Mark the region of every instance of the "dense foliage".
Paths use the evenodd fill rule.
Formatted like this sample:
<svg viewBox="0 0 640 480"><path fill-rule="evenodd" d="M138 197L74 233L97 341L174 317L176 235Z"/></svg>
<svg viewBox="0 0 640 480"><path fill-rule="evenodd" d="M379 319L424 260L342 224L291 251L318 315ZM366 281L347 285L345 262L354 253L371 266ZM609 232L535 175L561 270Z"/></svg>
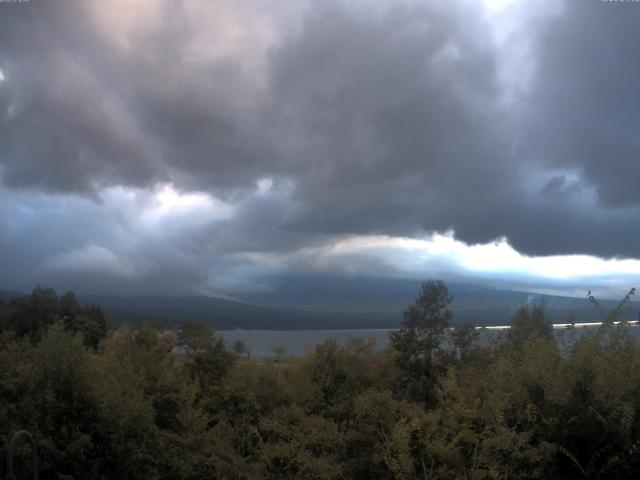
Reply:
<svg viewBox="0 0 640 480"><path fill-rule="evenodd" d="M62 323L67 331L81 334L85 345L96 348L107 332L108 324L107 319L100 308L94 305L81 305L73 292L68 292L59 297L53 289L37 287L30 296L19 297L4 301L0 298L0 332L2 332L4 342L13 339L27 338L34 344L39 342L54 323L58 322Z"/></svg>
<svg viewBox="0 0 640 480"><path fill-rule="evenodd" d="M345 346L329 340L303 358L256 359L248 357L242 344L230 348L210 330L190 321L174 332L160 332L148 325L108 331L98 308L79 306L71 293L58 298L53 291L37 289L32 296L0 304L0 444L5 445L11 431L24 427L33 432L40 449L42 479L484 479L583 478L616 479L635 478L640 470L640 349L630 336L629 326L609 323L588 335L569 327L559 340L552 335L542 307L520 308L507 335L489 342L478 341L477 331L468 326L448 330L450 296L444 284L429 281L405 314L405 323L387 350L378 350L372 342L355 338Z"/></svg>

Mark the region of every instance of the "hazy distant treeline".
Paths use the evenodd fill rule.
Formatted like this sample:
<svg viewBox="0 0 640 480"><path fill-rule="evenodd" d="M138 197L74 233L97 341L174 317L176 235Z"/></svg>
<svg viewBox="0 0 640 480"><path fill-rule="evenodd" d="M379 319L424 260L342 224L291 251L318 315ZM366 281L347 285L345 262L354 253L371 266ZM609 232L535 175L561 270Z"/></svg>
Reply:
<svg viewBox="0 0 640 480"><path fill-rule="evenodd" d="M209 329L189 321L170 336L147 325L109 330L100 309L78 305L71 293L58 298L51 290L37 289L31 297L0 303L0 442L4 445L13 429L27 428L34 434L40 450L42 479L471 479L586 478L613 479L636 478L640 466L640 350L623 325L606 324L599 330L565 343L555 341L542 307L521 308L512 320L512 329L489 345L479 345L473 327L458 327L447 341L454 348L440 349L449 329L451 296L443 282L427 282L406 312L403 328L392 335L390 348L378 352L369 341L353 340L344 347L330 340L305 357L260 360L245 357L241 344L229 347ZM28 478L28 463L23 455L21 478Z"/></svg>

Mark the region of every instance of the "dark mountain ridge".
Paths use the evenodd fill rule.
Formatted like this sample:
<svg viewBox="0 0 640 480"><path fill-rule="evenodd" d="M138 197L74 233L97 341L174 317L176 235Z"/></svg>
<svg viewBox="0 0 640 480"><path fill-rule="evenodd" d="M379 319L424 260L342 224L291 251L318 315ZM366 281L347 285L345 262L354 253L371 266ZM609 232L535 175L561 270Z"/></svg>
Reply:
<svg viewBox="0 0 640 480"><path fill-rule="evenodd" d="M351 297L346 289L341 289L336 296L329 289L302 297L293 289L288 297L277 291L271 298L267 294L251 295L235 300L206 296L116 296L93 294L78 295L80 302L99 305L111 319L115 326L125 323L139 324L148 320L168 329L186 320L194 320L220 330L237 329L289 330L358 329L394 328L400 325L404 309L413 301L419 282L400 281L384 295L379 295L375 288L368 297L365 291L356 291ZM482 326L506 325L520 305L543 302L553 323L569 322L572 318L580 322L595 322L601 320L599 312L586 299L530 293L451 283L450 290L454 297L452 308L454 316L453 325L469 322ZM26 294L0 290L0 299L8 299ZM637 319L638 302L630 302L631 318ZM617 301L603 300L601 304L606 310L615 308Z"/></svg>

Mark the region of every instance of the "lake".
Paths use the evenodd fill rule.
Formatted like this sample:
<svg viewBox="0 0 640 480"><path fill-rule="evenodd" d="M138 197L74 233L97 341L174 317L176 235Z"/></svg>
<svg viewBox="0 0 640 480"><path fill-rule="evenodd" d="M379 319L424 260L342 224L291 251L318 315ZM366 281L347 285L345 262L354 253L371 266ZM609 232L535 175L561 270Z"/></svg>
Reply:
<svg viewBox="0 0 640 480"><path fill-rule="evenodd" d="M375 339L377 348L384 348L389 342L389 329L319 330L221 330L216 332L229 344L241 339L250 350L251 355L261 357L274 356L272 349L275 345L285 347L286 355L297 356L305 354L313 350L316 346L331 338L335 338L340 344L344 344L351 338L364 338ZM481 340L494 337L500 332L506 330L507 326L494 326L481 329ZM576 331L578 332L599 327L599 323L576 324ZM555 324L554 329L558 336L567 331L567 324ZM640 339L640 326L634 324L629 325L635 337Z"/></svg>
<svg viewBox="0 0 640 480"><path fill-rule="evenodd" d="M272 350L273 346L283 346L286 350L286 355L297 356L310 352L318 345L331 338L335 338L340 344L346 343L350 337L376 339L376 346L383 349L389 342L388 329L354 330L239 330L221 330L216 332L229 344L241 339L249 349L252 356L275 356Z"/></svg>

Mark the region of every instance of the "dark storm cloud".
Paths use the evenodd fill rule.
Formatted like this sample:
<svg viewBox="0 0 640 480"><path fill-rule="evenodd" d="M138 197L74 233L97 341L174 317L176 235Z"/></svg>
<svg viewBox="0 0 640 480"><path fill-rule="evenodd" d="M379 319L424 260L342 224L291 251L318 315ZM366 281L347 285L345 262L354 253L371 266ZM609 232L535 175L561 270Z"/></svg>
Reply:
<svg viewBox="0 0 640 480"><path fill-rule="evenodd" d="M372 14L365 8L333 1L311 6L298 30L282 28L280 44L267 55L265 87L242 71L246 59L229 57L207 62L188 61L189 24L177 6L162 9L162 27L132 38L132 48L124 51L113 47L103 35L93 32L86 5L69 2L54 6L34 1L25 8L6 9L2 21L2 61L9 79L3 87L2 159L6 184L58 190L93 191L108 184L149 185L162 179L227 195L229 190L250 188L262 175L292 179L297 190L282 227L316 233L412 232L455 227L454 217L465 214L465 196L483 188L486 202L499 203L511 188L495 178L508 167L502 143L497 136L495 65L486 25L473 20L480 11L453 5L446 8L414 5L384 7Z"/></svg>
<svg viewBox="0 0 640 480"><path fill-rule="evenodd" d="M637 88L640 75L640 59L635 48L639 12L628 5L610 5L605 2L581 2L575 5L567 3L565 14L541 31L538 49L538 74L527 113L531 137L538 147L534 151L541 160L552 165L580 169L588 183L595 187L601 204L606 207L637 207L640 200L638 181L640 177L640 137L636 134L640 123L640 93Z"/></svg>
<svg viewBox="0 0 640 480"><path fill-rule="evenodd" d="M564 3L564 13L544 26L537 34L537 47L535 51L536 77L522 113L523 140L520 153L524 161L537 166L575 172L581 180L569 188L593 191L593 204L564 206L562 197L558 195L556 206L534 214L532 225L539 225L539 234L530 229L530 235L512 235L516 248L534 253L568 252L575 251L606 255L623 255L639 257L640 250L635 239L640 233L640 137L636 134L640 124L640 93L637 88L640 75L640 59L634 46L637 37L638 9L631 4L618 4L594 1ZM561 179L545 187L545 194L562 191Z"/></svg>
<svg viewBox="0 0 640 480"><path fill-rule="evenodd" d="M420 229L426 231L454 229L457 237L470 243L483 243L505 235L521 252L533 254L586 253L609 256L640 256L635 238L640 234L639 139L635 131L640 124L640 95L636 89L640 57L632 53L636 19L627 8L594 1L564 4L563 13L535 25L540 29L529 33L533 47L527 64L534 64L531 87L507 107L499 101L504 87L497 74L500 59L479 12L450 5L442 12L428 5L390 9L386 13L365 18L336 3L325 4L308 16L300 34L292 38L273 56L273 88L276 104L287 106L277 114L280 136L292 135L296 158L304 159L306 169L298 178L300 204L291 219L291 228L320 232L415 234Z"/></svg>
<svg viewBox="0 0 640 480"><path fill-rule="evenodd" d="M455 229L457 237L470 243L483 243L505 235L521 252L535 254L578 253L637 256L638 206L640 162L636 161L639 100L635 87L637 55L632 55L633 17L627 11L595 1L564 5L562 14L535 24L539 31L528 32L533 46L528 64L535 64L531 87L506 107L501 101L504 87L499 78L499 54L479 11L450 4L445 10L423 5L391 9L371 16L332 1L311 11L299 34L287 39L271 61L273 102L282 108L276 109L277 136L288 148L281 156L292 155L305 166L298 178L297 208L292 212L289 228L315 232L415 234L419 231Z"/></svg>
<svg viewBox="0 0 640 480"><path fill-rule="evenodd" d="M443 11L431 6L396 7L375 15L355 12L336 2L328 2L309 13L300 34L288 39L273 58L273 98L278 137L291 138L285 155L305 164L299 178L297 198L302 202L292 221L292 227L317 231L388 232L414 232L420 229L445 229L453 225L469 195L483 189L486 202L495 202L509 190L509 186L497 180L498 171L509 168L504 146L496 132L499 117L494 100L498 93L495 77L495 60L487 41L488 33L486 26L470 20L476 12L451 7Z"/></svg>
<svg viewBox="0 0 640 480"><path fill-rule="evenodd" d="M54 5L48 2L32 2L28 4L4 7L0 19L0 66L7 77L0 90L0 104L3 114L0 118L0 157L4 165L4 179L7 184L18 187L26 186L63 191L92 191L105 177L115 182L147 181L156 177L154 164L156 155L152 139L147 138L143 126L138 124L121 97L116 94L116 85L110 85L99 67L101 63L109 63L110 56L100 45L82 17L82 5L64 1Z"/></svg>
<svg viewBox="0 0 640 480"><path fill-rule="evenodd" d="M640 58L633 54L634 7L591 1L564 4L563 13L524 26L533 74L512 101L505 102L505 53L516 46L500 47L480 2L351 2L336 0L309 3L302 14L298 1L274 13L263 1L200 3L194 13L193 2L163 2L127 30L95 16L96 4L67 0L56 2L34 1L0 8L0 145L0 173L5 186L1 222L15 227L1 233L2 259L13 269L22 258L26 278L61 275L105 289L100 273L85 269L100 264L113 283L139 283L141 289L195 289L212 280L214 269L231 274L238 256L254 253L281 255L308 247L317 248L348 236L376 234L411 236L453 229L460 240L479 244L504 236L521 252L535 254L574 253L640 256L635 240L640 233L638 138L640 99L636 87ZM204 191L235 206L233 215L185 229L180 235L162 237L136 228L134 219L118 216L109 188L120 185L151 196L157 182L170 182L183 192ZM36 234L38 227L21 208L26 206L51 215L40 227L54 233L46 239ZM73 222L57 209L72 209L71 216L84 227L72 240L63 236ZM269 194L256 193L257 181L273 181ZM14 229L34 228L31 242ZM516 84L525 75L513 70L507 74ZM136 202L124 203L122 208L136 209Z"/></svg>
<svg viewBox="0 0 640 480"><path fill-rule="evenodd" d="M23 6L3 7L0 23L0 65L6 77L0 96L0 107L4 114L0 119L1 159L5 166L4 179L7 184L17 187L27 186L56 191L77 191L94 192L102 186L118 184L143 186L169 180L188 183L195 178L211 187L233 187L251 184L262 168L257 158L259 135L255 136L258 145L251 144L254 113L243 106L253 94L252 79L243 72L244 59L226 57L206 62L193 62L185 50L191 39L188 20L178 4L166 3L160 9L160 24L141 33L134 31L128 38L130 45L125 48L114 43L108 34L97 29L90 3L69 0L55 3L35 1Z"/></svg>

